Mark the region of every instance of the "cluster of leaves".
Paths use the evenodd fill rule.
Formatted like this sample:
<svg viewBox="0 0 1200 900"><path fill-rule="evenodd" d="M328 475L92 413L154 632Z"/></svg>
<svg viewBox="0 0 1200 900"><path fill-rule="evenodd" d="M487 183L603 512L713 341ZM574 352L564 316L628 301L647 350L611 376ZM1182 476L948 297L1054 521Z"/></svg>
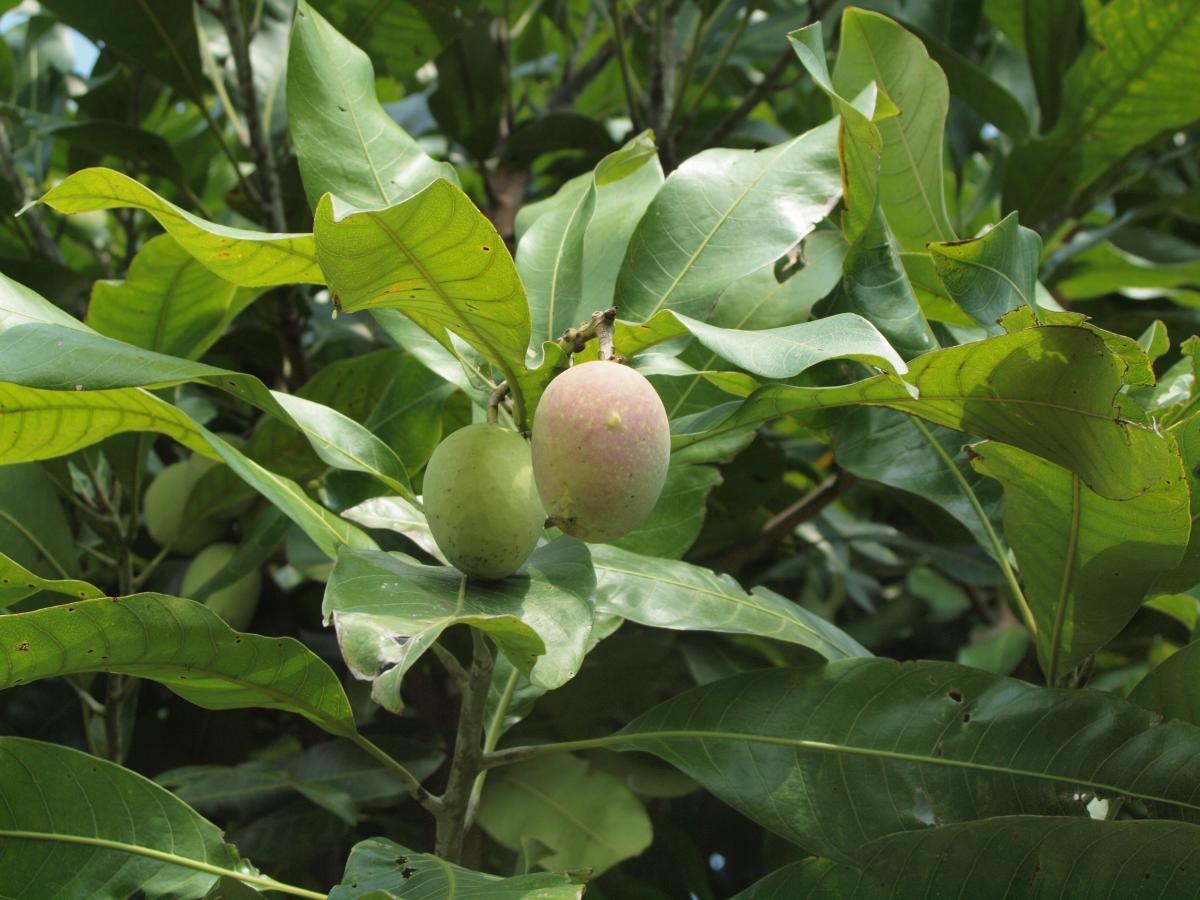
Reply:
<svg viewBox="0 0 1200 900"><path fill-rule="evenodd" d="M692 0L610 3L240 0L25 0L0 18L0 645L0 894L17 897L233 896L384 897L782 897L926 890L963 895L1198 893L1199 643L1200 376L1200 171L1194 86L1200 79L1200 5L1195 0L813 3ZM558 334L616 303L615 351L652 380L670 413L674 450L666 488L649 520L615 545L587 545L549 532L523 572L499 582L470 581L440 560L421 512L421 470L442 436L480 417L505 386L504 422L526 431L547 383L571 362ZM195 477L176 505L181 531L160 547L147 531L143 498L162 470L186 459ZM259 571L267 576L250 632L233 631L202 601ZM193 590L181 587L192 552L219 540L238 545L224 569Z"/></svg>

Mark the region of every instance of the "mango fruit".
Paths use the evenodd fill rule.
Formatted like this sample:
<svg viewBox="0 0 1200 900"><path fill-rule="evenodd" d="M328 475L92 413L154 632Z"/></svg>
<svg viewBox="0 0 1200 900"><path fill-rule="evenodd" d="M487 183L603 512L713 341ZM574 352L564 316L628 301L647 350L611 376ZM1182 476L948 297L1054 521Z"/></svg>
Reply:
<svg viewBox="0 0 1200 900"><path fill-rule="evenodd" d="M252 620L258 604L261 585L261 574L256 568L233 583L210 594L204 604L224 619L229 626L236 630L244 630ZM229 543L215 543L202 550L190 563L184 574L181 589L182 597L188 597L226 567L237 551L236 545Z"/></svg>
<svg viewBox="0 0 1200 900"><path fill-rule="evenodd" d="M552 524L568 534L589 542L612 542L636 528L648 516L658 500L665 482L670 454L670 436L667 412L649 380L633 369L612 361L594 361L575 365L551 381L538 404L532 431L533 469L539 495Z"/></svg>
<svg viewBox="0 0 1200 900"><path fill-rule="evenodd" d="M545 518L533 480L530 446L521 435L495 424L479 423L460 429L441 442L430 457L424 476L424 509L433 538L447 560L465 574L485 579L499 579L516 572L531 554L541 534Z"/></svg>
<svg viewBox="0 0 1200 900"><path fill-rule="evenodd" d="M223 529L220 523L206 519L185 523L183 518L188 498L204 469L189 460L174 463L164 468L150 483L145 493L143 510L145 525L152 539L161 546L171 545L173 550L184 554L193 553L211 543L222 534Z"/></svg>

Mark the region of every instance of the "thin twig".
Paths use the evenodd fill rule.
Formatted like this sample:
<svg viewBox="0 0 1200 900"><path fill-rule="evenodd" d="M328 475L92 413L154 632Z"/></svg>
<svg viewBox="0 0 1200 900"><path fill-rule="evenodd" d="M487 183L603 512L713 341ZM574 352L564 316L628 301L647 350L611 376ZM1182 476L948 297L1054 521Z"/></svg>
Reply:
<svg viewBox="0 0 1200 900"><path fill-rule="evenodd" d="M745 6L745 13L740 19L724 45L715 63L702 83L687 113L682 119L677 133L680 138L685 137L693 125L703 102L743 35L757 6L756 2L752 0Z"/></svg>
<svg viewBox="0 0 1200 900"><path fill-rule="evenodd" d="M413 799L434 816L438 816L442 811L442 802L430 793L408 769L389 754L364 736L356 733L349 737L355 744L381 763L397 776Z"/></svg>
<svg viewBox="0 0 1200 900"><path fill-rule="evenodd" d="M858 481L854 476L842 469L824 480L811 491L770 519L751 540L730 550L721 558L718 568L728 571L735 571L765 555L778 541L791 534L797 526L812 519Z"/></svg>
<svg viewBox="0 0 1200 900"><path fill-rule="evenodd" d="M623 22L619 6L619 0L609 0L608 6L614 37L615 48L631 121L635 132L641 130L641 117L638 99L638 92L629 63Z"/></svg>
<svg viewBox="0 0 1200 900"><path fill-rule="evenodd" d="M582 352L588 342L593 339L600 337L600 330L602 326L606 326L610 329L615 321L618 311L618 307L614 306L606 310L594 312L590 320L574 328L566 329L556 342L561 349L568 354Z"/></svg>
<svg viewBox="0 0 1200 900"><path fill-rule="evenodd" d="M795 57L794 51L789 47L777 59L758 84L748 93L737 107L725 116L703 140L702 145L706 147L716 145L737 128L752 112L760 104L775 90Z"/></svg>

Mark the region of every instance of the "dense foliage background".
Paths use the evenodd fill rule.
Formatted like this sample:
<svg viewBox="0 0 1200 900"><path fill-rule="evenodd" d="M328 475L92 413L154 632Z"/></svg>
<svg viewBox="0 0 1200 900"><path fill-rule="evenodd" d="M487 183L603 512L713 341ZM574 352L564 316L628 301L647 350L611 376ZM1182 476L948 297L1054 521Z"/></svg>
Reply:
<svg viewBox="0 0 1200 900"><path fill-rule="evenodd" d="M1198 893L1200 704L1197 343L1200 296L1200 4L1194 0L914 0L856 4L790 0L117 0L0 1L0 778L0 895L21 897L244 896L262 889L317 896L448 896L448 874L425 851L462 863L454 878L486 897L574 897L603 898L728 898L766 876L755 898L938 884L956 891L1181 896ZM440 565L419 507L421 469L443 436L481 417L498 383L512 388L501 419L526 429L546 382L568 362L559 334L616 303L616 349L653 381L671 415L675 449L665 491L649 521L611 547L554 539L534 554L528 574L487 586ZM558 742L571 752L507 749Z"/></svg>

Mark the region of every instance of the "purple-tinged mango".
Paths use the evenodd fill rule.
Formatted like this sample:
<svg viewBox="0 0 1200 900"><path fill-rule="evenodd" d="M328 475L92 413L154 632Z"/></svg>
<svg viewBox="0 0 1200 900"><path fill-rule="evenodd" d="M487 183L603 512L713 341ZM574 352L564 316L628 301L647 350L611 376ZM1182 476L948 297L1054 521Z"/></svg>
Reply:
<svg viewBox="0 0 1200 900"><path fill-rule="evenodd" d="M537 407L532 434L533 469L541 501L552 523L566 533L588 542L614 541L637 527L650 513L663 489L670 457L669 424L665 408L650 382L634 369L608 360L579 363L551 381Z"/></svg>
<svg viewBox="0 0 1200 900"><path fill-rule="evenodd" d="M532 553L542 532L545 518L534 484L529 444L521 435L494 424L477 424L455 431L438 446L429 460L424 477L424 508L432 536L446 559L463 573L485 579L500 579L517 571Z"/></svg>

